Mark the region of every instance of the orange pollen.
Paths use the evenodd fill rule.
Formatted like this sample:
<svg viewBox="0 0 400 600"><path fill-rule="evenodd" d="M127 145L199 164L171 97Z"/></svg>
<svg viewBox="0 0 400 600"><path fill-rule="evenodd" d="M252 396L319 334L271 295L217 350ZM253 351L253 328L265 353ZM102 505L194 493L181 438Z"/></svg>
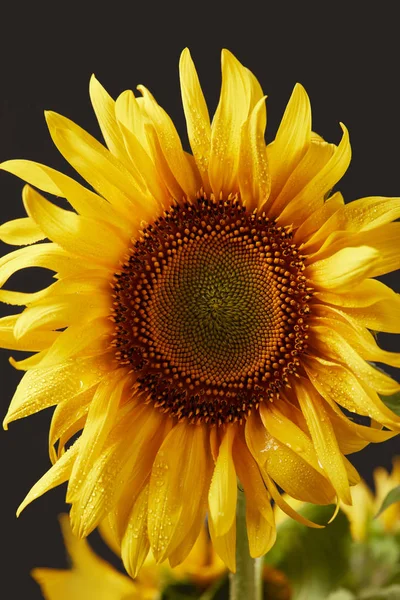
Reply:
<svg viewBox="0 0 400 600"><path fill-rule="evenodd" d="M194 202L176 205L144 230L140 239L134 242L113 283L114 306L113 311L115 356L120 366L128 366L136 372L139 388L156 407L176 418L219 425L226 422L241 421L264 399L273 399L288 381L288 376L295 373L300 363L299 358L307 347L307 320L311 290L307 286L302 258L288 231L257 211L249 213L239 200L209 200L201 198Z"/></svg>

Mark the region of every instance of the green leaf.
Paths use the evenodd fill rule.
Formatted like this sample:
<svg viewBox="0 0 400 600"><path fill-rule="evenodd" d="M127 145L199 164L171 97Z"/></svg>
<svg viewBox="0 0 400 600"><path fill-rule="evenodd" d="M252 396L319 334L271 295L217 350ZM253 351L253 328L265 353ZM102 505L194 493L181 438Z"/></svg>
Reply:
<svg viewBox="0 0 400 600"><path fill-rule="evenodd" d="M379 517L387 508L393 504L400 502L400 485L393 489L388 493L383 501L381 506L379 510L375 516L375 518Z"/></svg>
<svg viewBox="0 0 400 600"><path fill-rule="evenodd" d="M400 392L397 393L391 396L380 396L381 399L388 408L397 415L400 416Z"/></svg>
<svg viewBox="0 0 400 600"><path fill-rule="evenodd" d="M278 527L277 541L266 557L266 562L284 572L291 584L293 592L293 600L320 600L328 597L330 593L337 589L349 566L348 560L351 542L348 519L341 511L332 523L328 525L323 529L315 529L304 526L291 519L284 522ZM334 510L332 506L322 506L306 505L300 512L313 521L324 524L328 523Z"/></svg>

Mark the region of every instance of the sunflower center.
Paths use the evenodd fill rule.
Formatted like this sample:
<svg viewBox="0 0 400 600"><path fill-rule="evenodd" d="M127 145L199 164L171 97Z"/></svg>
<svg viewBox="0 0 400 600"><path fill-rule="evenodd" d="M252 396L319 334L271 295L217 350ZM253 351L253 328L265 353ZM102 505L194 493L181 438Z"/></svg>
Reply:
<svg viewBox="0 0 400 600"><path fill-rule="evenodd" d="M200 198L197 202L174 207L142 232L142 238L134 243L114 282L114 310L116 359L122 365L129 365L136 372L139 387L156 406L176 417L219 424L229 421L242 420L263 399L272 399L299 366L299 355L306 349L308 304L310 293L303 275L304 265L289 233L263 214L249 213L239 200L213 201Z"/></svg>

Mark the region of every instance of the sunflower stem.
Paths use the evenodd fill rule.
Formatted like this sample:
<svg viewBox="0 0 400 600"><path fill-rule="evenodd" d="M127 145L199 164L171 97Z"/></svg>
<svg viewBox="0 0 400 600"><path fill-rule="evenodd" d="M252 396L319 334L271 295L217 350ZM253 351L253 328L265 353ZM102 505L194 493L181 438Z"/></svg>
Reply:
<svg viewBox="0 0 400 600"><path fill-rule="evenodd" d="M239 485L236 515L236 523L237 527L236 538L236 573L230 573L230 600L262 600L262 580L263 558L254 559L250 555L246 523L246 504L245 495Z"/></svg>

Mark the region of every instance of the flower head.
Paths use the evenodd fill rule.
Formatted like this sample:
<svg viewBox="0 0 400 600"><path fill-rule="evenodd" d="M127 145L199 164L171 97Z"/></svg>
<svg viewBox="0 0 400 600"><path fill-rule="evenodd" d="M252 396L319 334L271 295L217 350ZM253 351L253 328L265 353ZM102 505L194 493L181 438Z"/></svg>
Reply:
<svg viewBox="0 0 400 600"><path fill-rule="evenodd" d="M292 517L313 526L280 497L278 486L298 500L320 504L351 501L350 488L359 477L345 455L393 436L400 427L400 420L379 398L399 391L399 384L371 363L400 366L400 355L381 350L370 330L400 332L400 297L373 277L398 269L399 261L400 204L399 198L367 197L345 205L340 192L330 193L349 165L351 151L346 127L337 147L312 132L310 101L301 85L295 86L274 141L265 145L266 99L256 78L227 51L222 52L222 93L212 124L190 54L185 49L179 62L182 97L192 155L185 152L173 123L146 88L139 86L141 98L126 90L114 102L94 77L89 92L108 150L71 121L54 113L45 114L52 138L59 150L93 190L41 164L18 160L0 166L50 195L67 198L73 210L61 208L27 185L22 195L28 217L1 225L0 235L7 243L28 245L4 257L0 264L1 285L17 270L37 265L55 271L55 282L34 295L1 289L0 300L26 307L23 312L0 320L0 342L5 348L33 351L34 355L13 365L27 371L14 396L4 424L56 404L50 432L50 456L54 465L30 491L20 509L49 489L67 480L73 532L85 537L106 517L128 571L134 576L151 549L158 562L168 559L173 567L185 560L199 535L206 513L215 550L232 571L235 567L237 477L247 496L247 524L251 556L266 554L276 538L271 498ZM372 418L375 427L355 423L348 412Z"/></svg>

